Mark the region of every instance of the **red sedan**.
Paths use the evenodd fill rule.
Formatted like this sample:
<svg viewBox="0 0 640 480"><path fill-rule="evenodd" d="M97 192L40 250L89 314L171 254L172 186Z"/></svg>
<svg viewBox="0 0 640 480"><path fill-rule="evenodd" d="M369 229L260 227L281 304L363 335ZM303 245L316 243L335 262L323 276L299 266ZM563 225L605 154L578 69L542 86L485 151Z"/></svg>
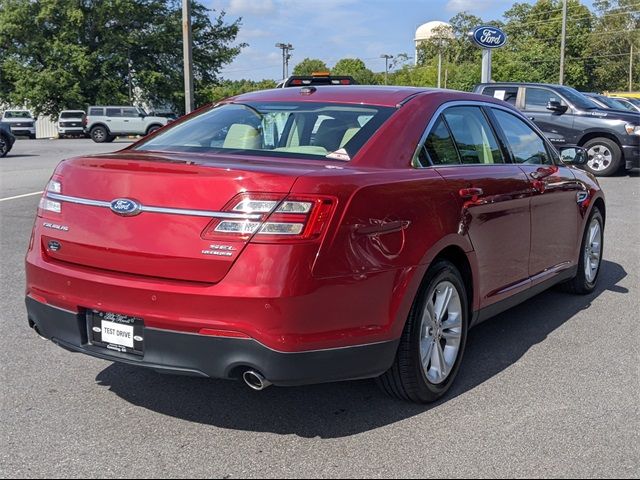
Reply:
<svg viewBox="0 0 640 480"><path fill-rule="evenodd" d="M27 257L27 304L29 323L40 335L69 350L165 372L243 380L254 389L376 377L387 393L416 402L435 401L449 389L460 366L469 328L559 283L577 294L594 290L602 259L605 201L596 179L573 165L585 162L584 150L569 147L558 153L529 120L506 103L483 96L438 90L349 86L292 88L245 94L199 110L118 153L69 159L58 165L41 201Z"/></svg>

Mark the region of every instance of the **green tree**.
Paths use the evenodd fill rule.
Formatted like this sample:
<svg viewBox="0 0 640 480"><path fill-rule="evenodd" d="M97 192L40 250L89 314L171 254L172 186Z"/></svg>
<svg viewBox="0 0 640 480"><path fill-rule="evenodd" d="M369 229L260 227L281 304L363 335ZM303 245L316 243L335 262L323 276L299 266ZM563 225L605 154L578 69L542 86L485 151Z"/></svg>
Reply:
<svg viewBox="0 0 640 480"><path fill-rule="evenodd" d="M227 98L246 93L259 90L271 89L276 87L276 82L272 80L253 81L249 80L240 80L234 81L230 80L226 80L217 85L211 86L204 91L208 101L217 102Z"/></svg>
<svg viewBox="0 0 640 480"><path fill-rule="evenodd" d="M300 76L309 76L315 72L325 72L330 70L325 63L321 60L317 59L306 58L296 65L293 70L293 75Z"/></svg>
<svg viewBox="0 0 640 480"><path fill-rule="evenodd" d="M361 59L355 58L345 58L338 61L331 71L332 75L340 75L351 76L360 84L369 85L378 83L376 76L371 70L367 68L365 63Z"/></svg>
<svg viewBox="0 0 640 480"><path fill-rule="evenodd" d="M128 103L129 79L139 99L157 106L168 106L183 112L184 104L182 69L182 38L180 2L176 0L76 0L0 0L0 101L18 105L27 104L37 113L54 114L65 108L83 108L90 104ZM203 88L207 85L218 81L219 70L236 56L244 45L232 45L238 33L240 22L225 23L224 12L215 15L198 1L192 1L194 77L196 104L204 102Z"/></svg>

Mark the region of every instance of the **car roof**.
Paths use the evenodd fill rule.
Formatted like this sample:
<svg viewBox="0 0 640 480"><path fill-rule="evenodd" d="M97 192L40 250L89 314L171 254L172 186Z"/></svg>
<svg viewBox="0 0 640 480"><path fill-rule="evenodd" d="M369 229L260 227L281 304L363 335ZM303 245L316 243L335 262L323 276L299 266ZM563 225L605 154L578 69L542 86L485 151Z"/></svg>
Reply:
<svg viewBox="0 0 640 480"><path fill-rule="evenodd" d="M393 107L418 94L446 92L450 94L454 91L413 87L393 86L377 86L344 85L340 86L332 86L292 87L252 92L229 98L225 102L307 102L359 104ZM312 94L303 94L301 90L315 88ZM465 92L454 92L463 96Z"/></svg>
<svg viewBox="0 0 640 480"><path fill-rule="evenodd" d="M546 83L524 82L493 82L489 83L481 83L477 86L497 86L495 87L504 86L531 86L542 87L561 88L566 87L565 85L553 84Z"/></svg>

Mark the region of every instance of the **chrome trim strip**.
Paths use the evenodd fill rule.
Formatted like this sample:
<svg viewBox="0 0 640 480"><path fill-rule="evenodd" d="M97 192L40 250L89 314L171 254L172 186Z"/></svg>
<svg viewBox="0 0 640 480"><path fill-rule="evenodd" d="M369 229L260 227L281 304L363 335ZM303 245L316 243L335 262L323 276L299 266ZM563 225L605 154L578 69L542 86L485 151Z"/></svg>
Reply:
<svg viewBox="0 0 640 480"><path fill-rule="evenodd" d="M262 214L248 214L228 212L197 210L148 206L142 205L140 211L150 213L158 213L174 215L193 216L212 218L228 219L251 220L258 220L262 218ZM47 198L58 201L102 208L111 208L111 202L101 201L82 198L63 195L50 192L46 193Z"/></svg>

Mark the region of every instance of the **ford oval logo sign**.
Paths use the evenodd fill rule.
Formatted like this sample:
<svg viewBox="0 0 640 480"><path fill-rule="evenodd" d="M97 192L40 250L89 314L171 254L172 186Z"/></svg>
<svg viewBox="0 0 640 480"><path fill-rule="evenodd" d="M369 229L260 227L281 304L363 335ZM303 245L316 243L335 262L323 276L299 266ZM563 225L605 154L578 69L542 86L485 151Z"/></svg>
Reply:
<svg viewBox="0 0 640 480"><path fill-rule="evenodd" d="M474 29L472 33L473 41L479 46L483 48L499 48L505 45L507 40L506 34L498 28L489 26L481 26Z"/></svg>
<svg viewBox="0 0 640 480"><path fill-rule="evenodd" d="M133 200L129 199L116 199L111 202L110 207L113 212L119 215L124 216L133 216L138 215L141 211L141 204Z"/></svg>

